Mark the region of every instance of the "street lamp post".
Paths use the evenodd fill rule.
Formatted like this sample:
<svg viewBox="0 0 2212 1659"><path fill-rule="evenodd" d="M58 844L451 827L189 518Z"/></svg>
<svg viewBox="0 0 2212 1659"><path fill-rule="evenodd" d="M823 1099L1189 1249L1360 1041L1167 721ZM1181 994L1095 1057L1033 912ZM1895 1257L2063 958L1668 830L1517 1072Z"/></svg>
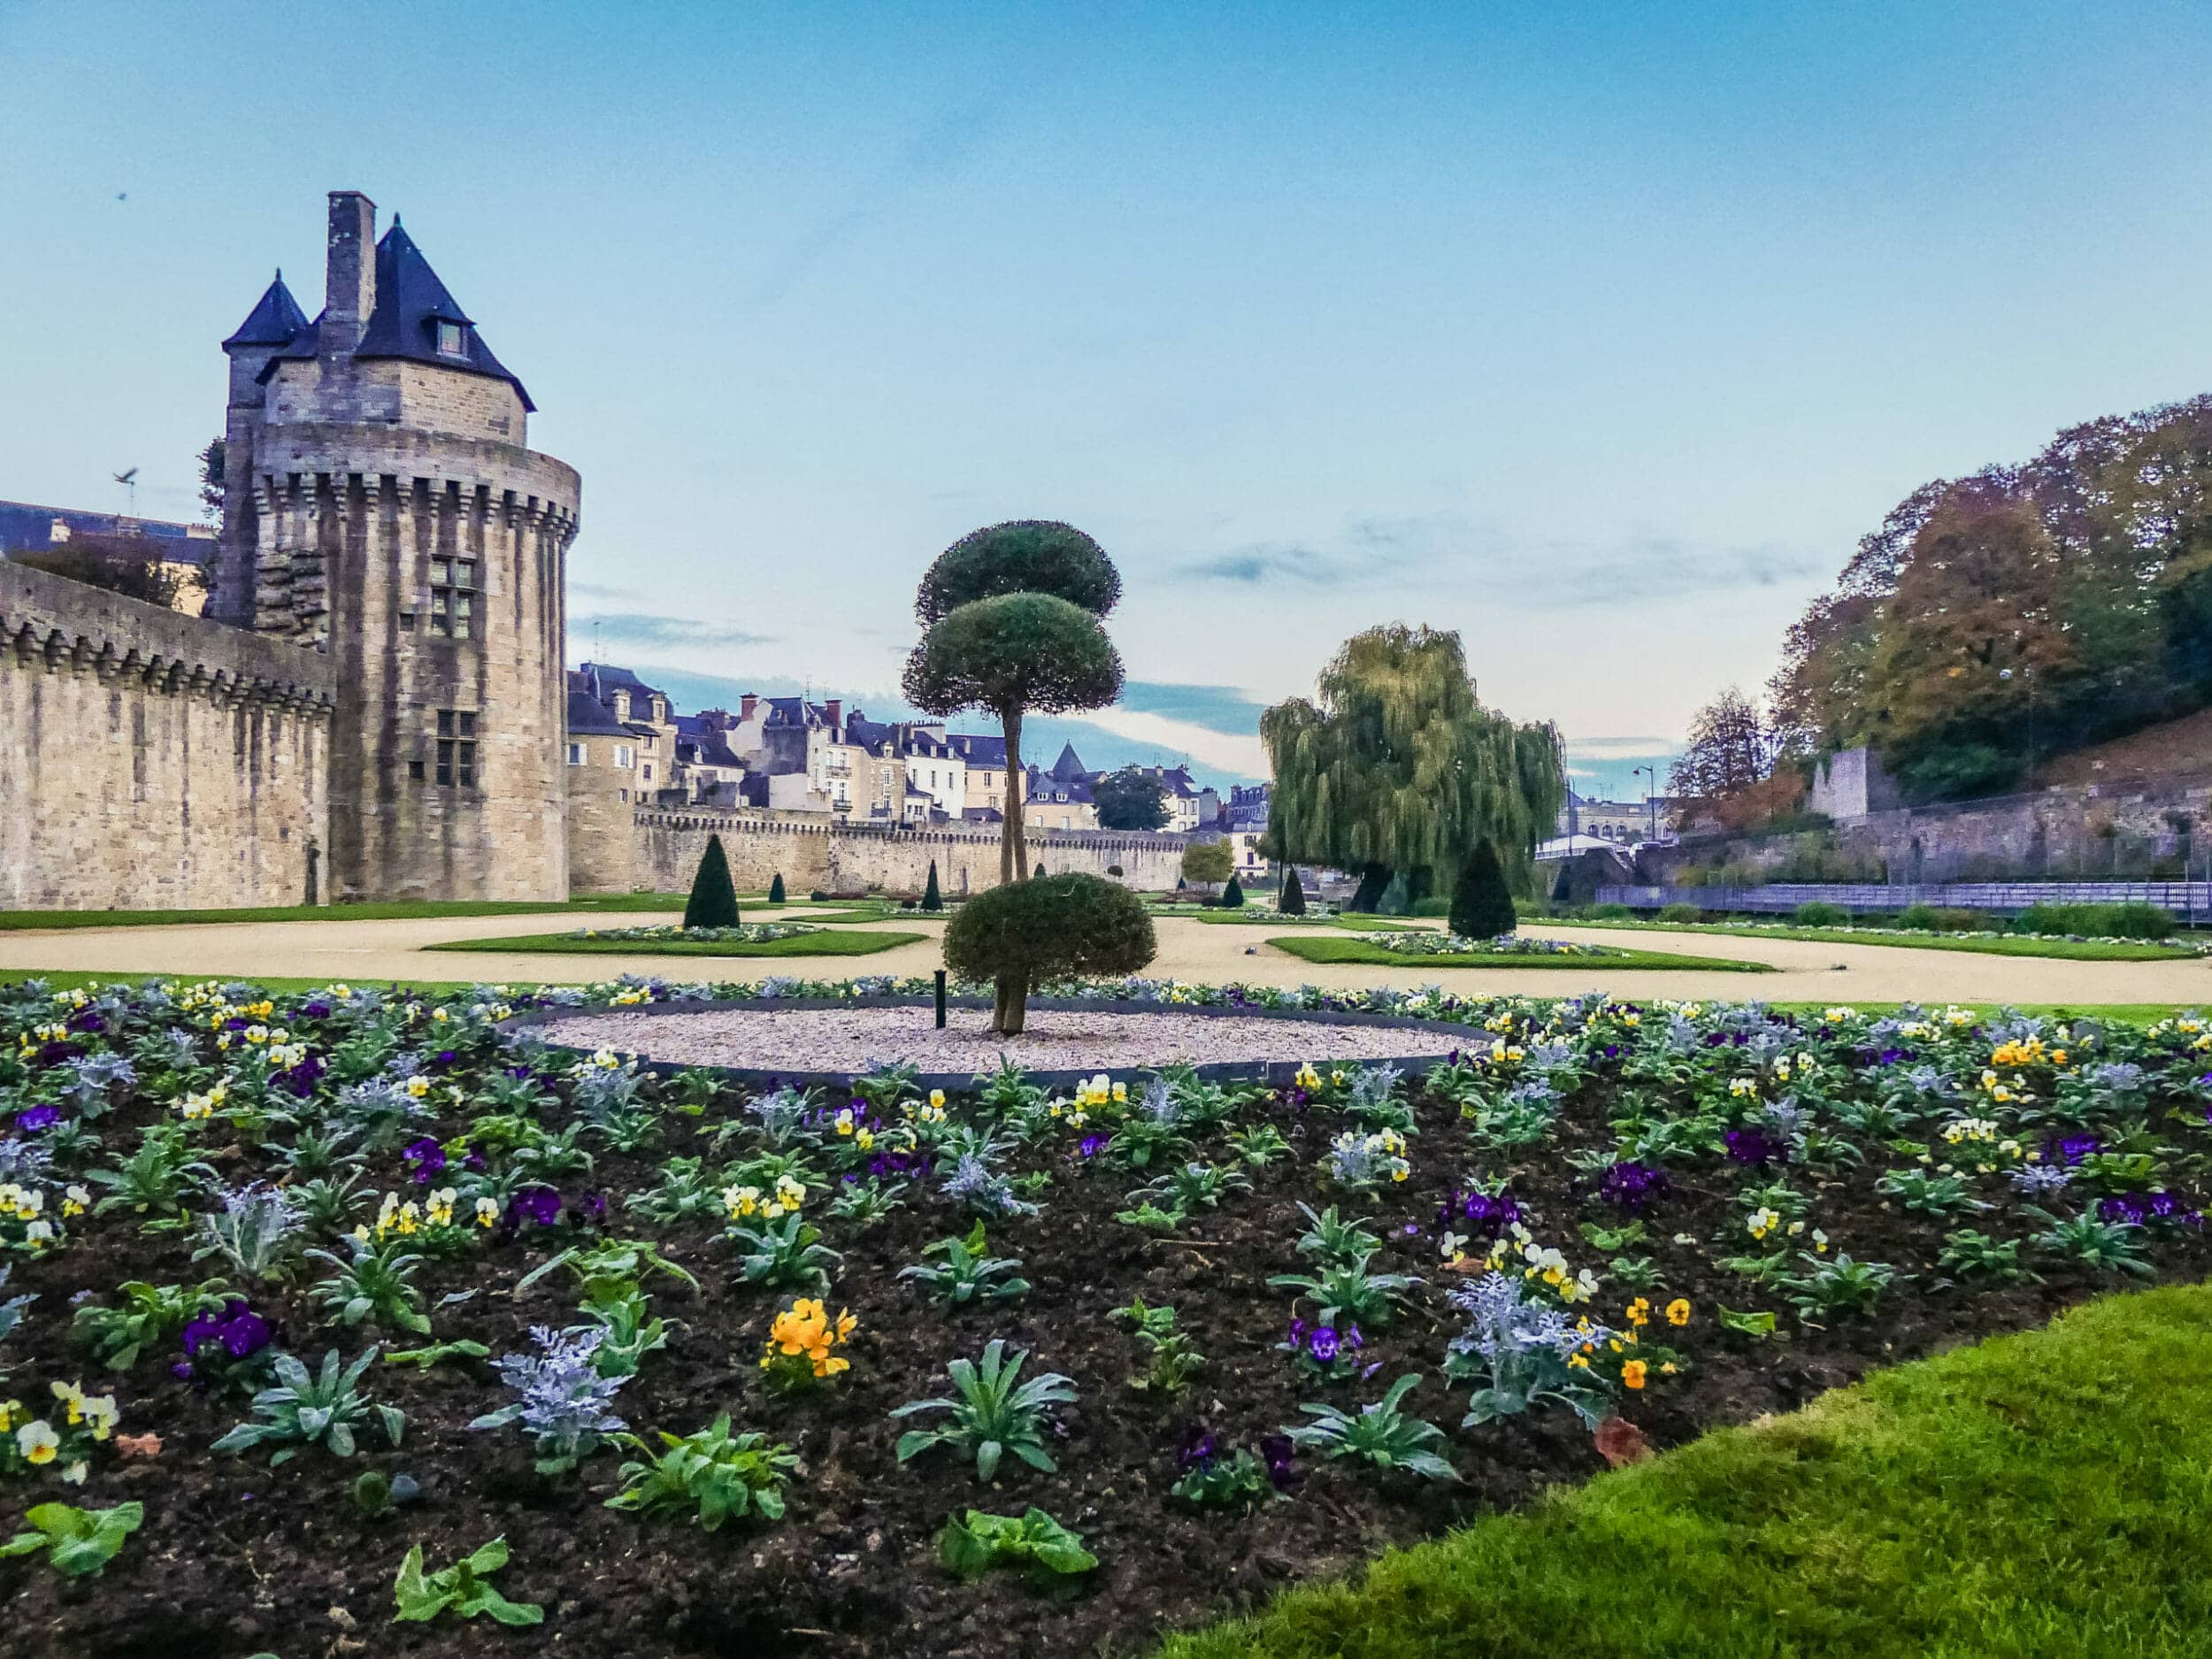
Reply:
<svg viewBox="0 0 2212 1659"><path fill-rule="evenodd" d="M1651 841L1656 842L1656 776L1655 768L1651 766L1640 766L1632 769L1632 775L1648 775L1651 781L1647 795L1648 829L1647 837Z"/></svg>

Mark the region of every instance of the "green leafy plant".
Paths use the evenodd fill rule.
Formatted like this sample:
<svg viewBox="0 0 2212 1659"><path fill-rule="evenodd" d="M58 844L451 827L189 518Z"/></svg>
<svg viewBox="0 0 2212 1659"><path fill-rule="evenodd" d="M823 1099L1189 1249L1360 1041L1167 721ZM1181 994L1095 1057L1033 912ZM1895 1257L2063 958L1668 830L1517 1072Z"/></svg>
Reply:
<svg viewBox="0 0 2212 1659"><path fill-rule="evenodd" d="M144 1225L156 1230L180 1228L188 1224L180 1210L180 1199L187 1187L197 1182L213 1183L219 1177L211 1164L190 1156L182 1125L163 1123L146 1128L135 1150L115 1167L91 1171L88 1179L109 1191L95 1206L96 1215L125 1209L145 1218Z"/></svg>
<svg viewBox="0 0 2212 1659"><path fill-rule="evenodd" d="M1164 1210L1179 1210L1187 1215L1194 1210L1217 1208L1224 1196L1234 1190L1249 1190L1249 1182L1233 1171L1204 1163L1192 1162L1176 1165L1154 1179L1146 1187L1125 1195L1131 1202L1151 1203Z"/></svg>
<svg viewBox="0 0 2212 1659"><path fill-rule="evenodd" d="M1330 1459L1352 1458L1386 1471L1399 1468L1429 1479L1458 1479L1448 1460L1434 1449L1446 1439L1440 1427L1402 1411L1402 1402L1421 1379L1410 1372L1395 1381L1379 1402L1361 1408L1356 1416L1348 1416L1335 1405L1307 1403L1299 1408L1311 1421L1283 1429L1294 1443Z"/></svg>
<svg viewBox="0 0 2212 1659"><path fill-rule="evenodd" d="M545 1611L540 1604L511 1602L486 1580L507 1564L510 1552L503 1536L491 1540L454 1564L426 1575L421 1545L412 1546L403 1562L395 1582L396 1622L429 1622L449 1610L464 1619L487 1615L500 1624L514 1627L541 1624Z"/></svg>
<svg viewBox="0 0 2212 1659"><path fill-rule="evenodd" d="M1317 1213L1302 1202L1298 1207L1310 1221L1309 1229L1298 1239L1295 1248L1301 1256L1314 1257L1324 1266L1350 1266L1363 1263L1380 1249L1380 1238L1366 1230L1365 1219L1344 1220L1334 1204Z"/></svg>
<svg viewBox="0 0 2212 1659"><path fill-rule="evenodd" d="M795 1212L758 1226L732 1225L726 1234L741 1252L737 1277L741 1283L770 1289L808 1289L818 1295L826 1292L830 1284L829 1268L841 1258L839 1253L819 1243L820 1230Z"/></svg>
<svg viewBox="0 0 2212 1659"><path fill-rule="evenodd" d="M250 1403L256 1419L240 1423L212 1444L211 1451L237 1455L266 1444L280 1447L270 1461L272 1468L282 1464L305 1446L320 1445L334 1455L349 1458L357 1448L357 1430L374 1413L393 1448L400 1445L406 1418L397 1407L373 1404L357 1387L363 1375L379 1352L373 1346L342 1371L338 1350L328 1350L318 1374L311 1374L301 1361L290 1354L278 1354L273 1364L280 1383L256 1394Z"/></svg>
<svg viewBox="0 0 2212 1659"><path fill-rule="evenodd" d="M1790 1282L1790 1300L1802 1319L1811 1322L1847 1316L1863 1317L1870 1313L1897 1277L1896 1270L1889 1264L1858 1261L1845 1252L1830 1258L1802 1251L1800 1258L1810 1271Z"/></svg>
<svg viewBox="0 0 2212 1659"><path fill-rule="evenodd" d="M2020 1240L1996 1240L1978 1231L1962 1230L1948 1234L1938 1258L1938 1269L1955 1280L1996 1284L2011 1283L2035 1278L2019 1263Z"/></svg>
<svg viewBox="0 0 2212 1659"><path fill-rule="evenodd" d="M393 1512L396 1509L419 1502L421 1495L419 1484L410 1475L388 1476L380 1471L370 1470L357 1477L349 1490L349 1497L357 1511L367 1519L378 1519Z"/></svg>
<svg viewBox="0 0 2212 1659"><path fill-rule="evenodd" d="M2036 1207L2030 1210L2048 1225L2032 1239L2039 1248L2100 1272L2123 1272L2143 1278L2154 1277L2154 1268L2141 1254L2142 1229L2120 1222L2108 1222L2089 1212L2066 1219Z"/></svg>
<svg viewBox="0 0 2212 1659"><path fill-rule="evenodd" d="M785 1514L784 1486L798 1460L787 1445L770 1445L763 1434L749 1432L732 1436L730 1417L724 1412L705 1429L685 1437L659 1432L663 1448L656 1454L640 1436L626 1433L616 1437L641 1455L621 1466L622 1488L605 1507L651 1517L680 1514L695 1521L703 1531L717 1532L730 1518L778 1520Z"/></svg>
<svg viewBox="0 0 2212 1659"><path fill-rule="evenodd" d="M432 1323L420 1308L420 1294L411 1282L423 1257L406 1248L403 1236L396 1234L380 1243L349 1236L347 1241L353 1259L345 1262L330 1251L317 1249L306 1252L310 1257L329 1263L336 1271L311 1287L311 1293L341 1323L349 1327L371 1319L386 1327L428 1336Z"/></svg>
<svg viewBox="0 0 2212 1659"><path fill-rule="evenodd" d="M1316 1303L1316 1322L1333 1326L1341 1319L1381 1329L1392 1322L1408 1291L1421 1282L1418 1277L1398 1273L1371 1273L1363 1259L1351 1263L1326 1265L1316 1275L1277 1275L1267 1281L1271 1287L1291 1289Z"/></svg>
<svg viewBox="0 0 2212 1659"><path fill-rule="evenodd" d="M1275 1494L1275 1487L1265 1463L1248 1448L1240 1448L1228 1456L1205 1456L1194 1463L1169 1488L1172 1495L1197 1507L1229 1509L1249 1509Z"/></svg>
<svg viewBox="0 0 2212 1659"><path fill-rule="evenodd" d="M43 1551L50 1565L63 1577L71 1579L99 1576L143 1521L143 1504L133 1501L97 1511L50 1501L29 1508L25 1517L32 1530L18 1533L0 1547L0 1557L23 1556Z"/></svg>
<svg viewBox="0 0 2212 1659"><path fill-rule="evenodd" d="M622 1285L641 1285L652 1276L670 1277L695 1290L699 1288L697 1279L680 1264L666 1258L651 1241L632 1239L606 1239L590 1245L566 1248L525 1276L516 1285L518 1294L550 1273L565 1267L575 1274L580 1289L588 1300L618 1293Z"/></svg>
<svg viewBox="0 0 2212 1659"><path fill-rule="evenodd" d="M1003 1455L1009 1452L1033 1467L1049 1473L1057 1468L1045 1448L1046 1407L1072 1402L1077 1398L1070 1379L1050 1371L1020 1383L1018 1375L1028 1355L1019 1350L1008 1358L1003 1340L995 1339L987 1345L979 1363L959 1357L948 1365L956 1396L909 1402L890 1413L894 1420L939 1410L951 1414L951 1422L934 1429L908 1431L898 1439L896 1458L902 1464L937 1446L950 1446L973 1454L979 1479L994 1479Z"/></svg>
<svg viewBox="0 0 2212 1659"><path fill-rule="evenodd" d="M417 1349L388 1351L382 1356L386 1363L394 1364L411 1363L426 1370L451 1361L487 1359L490 1351L485 1344L468 1340L436 1342Z"/></svg>
<svg viewBox="0 0 2212 1659"><path fill-rule="evenodd" d="M1271 1124L1262 1124L1233 1132L1227 1137L1229 1146L1237 1156L1249 1167L1256 1169L1268 1167L1288 1155L1292 1151L1291 1142Z"/></svg>
<svg viewBox="0 0 2212 1659"><path fill-rule="evenodd" d="M624 1200L626 1207L662 1225L718 1217L722 1213L721 1181L707 1171L702 1157L672 1157L661 1166L659 1184L647 1192L629 1194Z"/></svg>
<svg viewBox="0 0 2212 1659"><path fill-rule="evenodd" d="M1187 1334L1177 1329L1178 1315L1171 1304L1148 1305L1141 1295L1134 1295L1128 1304L1110 1310L1109 1317L1129 1322L1148 1352L1148 1370L1128 1379L1135 1389L1171 1395L1181 1393L1207 1362Z"/></svg>
<svg viewBox="0 0 2212 1659"><path fill-rule="evenodd" d="M1889 1171L1875 1182L1874 1191L1881 1196L1897 1201L1905 1210L1938 1218L1948 1217L1963 1210L1985 1210L1990 1206L1973 1201L1963 1180L1956 1176L1939 1176L1917 1168Z"/></svg>
<svg viewBox="0 0 2212 1659"><path fill-rule="evenodd" d="M121 1300L116 1307L88 1305L79 1308L72 1319L72 1337L104 1367L117 1371L130 1370L143 1351L168 1345L197 1314L219 1311L224 1305L225 1281L216 1279L190 1288L133 1280L119 1286Z"/></svg>
<svg viewBox="0 0 2212 1659"><path fill-rule="evenodd" d="M941 1257L940 1263L910 1265L899 1271L898 1279L912 1279L937 1300L951 1307L972 1302L1009 1300L1028 1293L1030 1281L1012 1275L1023 1264L1018 1259L987 1256L984 1225L979 1220L965 1239L947 1238L924 1247L924 1256Z"/></svg>
<svg viewBox="0 0 2212 1659"><path fill-rule="evenodd" d="M940 1537L941 1559L955 1576L965 1580L997 1567L1016 1568L1047 1579L1076 1576L1090 1571L1098 1565L1096 1557L1083 1548L1082 1537L1060 1525L1046 1510L1032 1506L1020 1517L995 1516L973 1509L949 1520Z"/></svg>
<svg viewBox="0 0 2212 1659"><path fill-rule="evenodd" d="M903 1206L902 1184L885 1181L872 1175L861 1178L844 1186L829 1208L831 1217L866 1228L882 1222L893 1211Z"/></svg>

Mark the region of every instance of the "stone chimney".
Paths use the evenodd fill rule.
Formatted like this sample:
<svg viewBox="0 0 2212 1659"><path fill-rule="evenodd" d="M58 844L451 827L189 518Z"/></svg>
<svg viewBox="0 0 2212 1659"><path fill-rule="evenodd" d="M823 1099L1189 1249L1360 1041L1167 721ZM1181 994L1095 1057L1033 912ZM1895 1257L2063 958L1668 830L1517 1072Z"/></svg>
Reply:
<svg viewBox="0 0 2212 1659"><path fill-rule="evenodd" d="M842 732L842 708L841 698L826 699L825 707L827 725L834 732Z"/></svg>
<svg viewBox="0 0 2212 1659"><path fill-rule="evenodd" d="M749 722L753 718L758 701L757 695L749 693L741 695L739 718L741 722Z"/></svg>
<svg viewBox="0 0 2212 1659"><path fill-rule="evenodd" d="M357 191L335 191L329 194L329 225L326 265L326 304L319 344L323 352L349 353L357 347L375 304L375 204Z"/></svg>

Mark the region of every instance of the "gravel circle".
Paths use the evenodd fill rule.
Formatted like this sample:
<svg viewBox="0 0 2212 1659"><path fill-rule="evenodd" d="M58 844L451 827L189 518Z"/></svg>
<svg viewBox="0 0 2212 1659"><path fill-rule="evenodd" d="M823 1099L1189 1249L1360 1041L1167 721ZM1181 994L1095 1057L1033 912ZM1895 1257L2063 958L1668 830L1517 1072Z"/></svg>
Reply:
<svg viewBox="0 0 2212 1659"><path fill-rule="evenodd" d="M607 1048L658 1062L764 1071L865 1073L879 1062L910 1063L927 1074L989 1071L1002 1056L1028 1071L1121 1070L1183 1062L1197 1065L1293 1064L1305 1061L1387 1059L1433 1055L1453 1044L1424 1029L1284 1018L1031 1009L1026 1031L1012 1039L991 1035L987 1009L951 1007L945 1030L935 1028L933 1010L924 1006L795 1010L715 1010L680 1015L610 1011L550 1019L537 1030L549 1042L585 1049Z"/></svg>

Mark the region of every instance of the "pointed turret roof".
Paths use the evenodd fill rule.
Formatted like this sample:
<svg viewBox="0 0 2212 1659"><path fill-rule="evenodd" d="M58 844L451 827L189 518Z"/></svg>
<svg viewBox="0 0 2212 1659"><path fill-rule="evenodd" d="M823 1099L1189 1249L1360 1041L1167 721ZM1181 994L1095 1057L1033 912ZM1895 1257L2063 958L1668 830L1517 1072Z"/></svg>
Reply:
<svg viewBox="0 0 2212 1659"><path fill-rule="evenodd" d="M393 357L421 361L505 379L514 386L527 411L535 408L519 380L504 368L484 343L472 321L456 301L395 216L394 223L378 244L376 257L376 303L355 353L357 358ZM436 325L442 322L462 326L463 351L457 356L441 353L437 349Z"/></svg>
<svg viewBox="0 0 2212 1659"><path fill-rule="evenodd" d="M1051 770L1051 775L1056 781L1071 782L1087 776L1087 771L1070 742L1064 744L1062 751Z"/></svg>
<svg viewBox="0 0 2212 1659"><path fill-rule="evenodd" d="M309 327L308 319L285 284L280 270L237 330L222 343L225 349L238 347L286 346Z"/></svg>

